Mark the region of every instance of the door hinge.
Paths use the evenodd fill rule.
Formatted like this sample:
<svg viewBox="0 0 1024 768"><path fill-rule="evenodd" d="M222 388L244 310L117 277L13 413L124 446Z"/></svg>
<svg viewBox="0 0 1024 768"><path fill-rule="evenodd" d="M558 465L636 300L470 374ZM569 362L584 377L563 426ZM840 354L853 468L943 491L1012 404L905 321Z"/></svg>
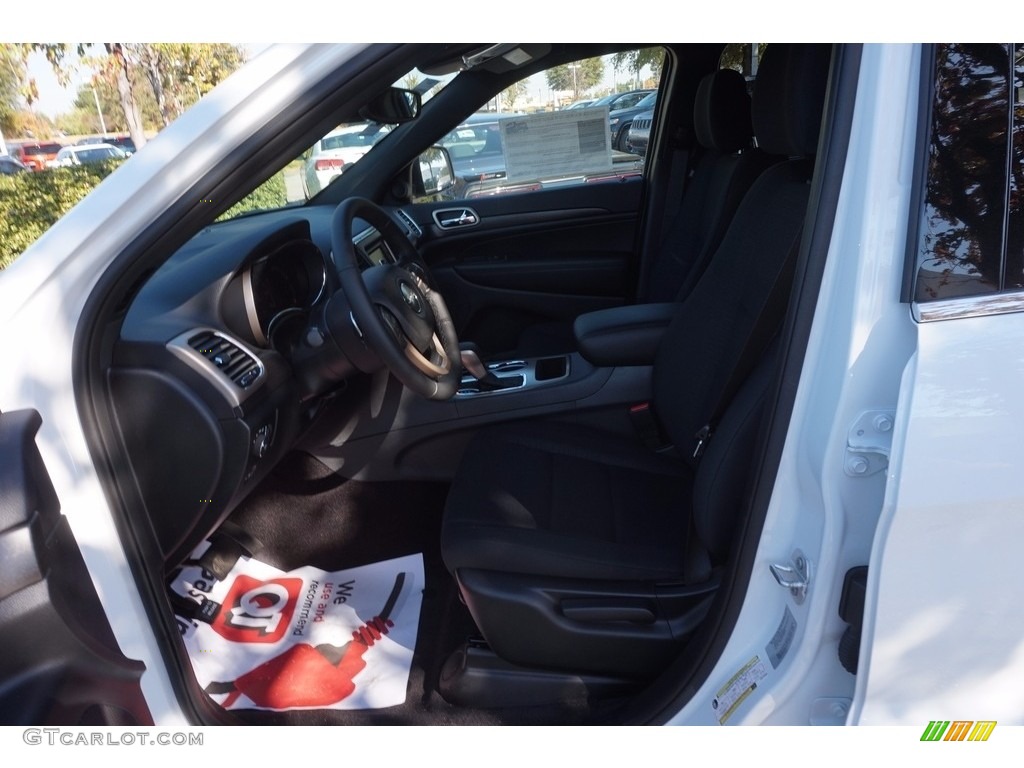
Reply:
<svg viewBox="0 0 1024 768"><path fill-rule="evenodd" d="M894 412L884 410L869 410L861 413L849 429L844 468L847 475L853 477L867 477L884 470L888 467L894 421Z"/></svg>

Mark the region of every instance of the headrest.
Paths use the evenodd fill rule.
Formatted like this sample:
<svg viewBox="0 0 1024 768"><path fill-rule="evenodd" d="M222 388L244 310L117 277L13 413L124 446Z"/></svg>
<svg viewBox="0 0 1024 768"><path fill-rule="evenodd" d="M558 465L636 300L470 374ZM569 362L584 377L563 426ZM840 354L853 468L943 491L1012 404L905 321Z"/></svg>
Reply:
<svg viewBox="0 0 1024 768"><path fill-rule="evenodd" d="M752 101L753 126L758 146L765 153L792 157L815 155L824 104L824 98L831 56L831 46L822 44L778 44L768 44L757 74Z"/></svg>
<svg viewBox="0 0 1024 768"><path fill-rule="evenodd" d="M699 84L695 100L694 115L694 127L697 139L703 147L727 153L736 152L749 147L752 134L751 104L743 75L732 69L723 69L705 76Z"/></svg>

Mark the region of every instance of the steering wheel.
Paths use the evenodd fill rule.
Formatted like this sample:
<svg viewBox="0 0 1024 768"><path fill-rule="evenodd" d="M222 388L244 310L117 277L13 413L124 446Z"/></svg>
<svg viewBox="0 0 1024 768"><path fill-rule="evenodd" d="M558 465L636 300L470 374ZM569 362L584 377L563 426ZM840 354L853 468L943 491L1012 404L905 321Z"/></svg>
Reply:
<svg viewBox="0 0 1024 768"><path fill-rule="evenodd" d="M444 400L451 398L457 390L461 379L461 368L459 344L449 312L441 295L431 287L428 273L412 243L390 215L370 200L354 197L341 202L333 215L331 232L333 254L342 289L347 299L352 318L362 339L399 381L415 392L429 399ZM386 263L362 269L353 241L353 223L356 218L366 221L378 231L397 259L398 264Z"/></svg>

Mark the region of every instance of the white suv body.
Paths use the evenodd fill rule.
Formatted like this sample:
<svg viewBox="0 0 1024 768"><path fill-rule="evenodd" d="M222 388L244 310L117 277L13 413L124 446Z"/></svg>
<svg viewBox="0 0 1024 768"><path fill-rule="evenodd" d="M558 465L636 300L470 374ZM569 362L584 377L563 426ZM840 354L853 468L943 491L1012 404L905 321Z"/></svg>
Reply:
<svg viewBox="0 0 1024 768"><path fill-rule="evenodd" d="M921 86L929 45L867 45L856 50L856 101L849 110L847 152L829 220L827 256L817 296L804 296L809 335L781 457L751 575L730 635L699 686L659 720L675 724L704 725L722 723L721 701L730 698L729 724L895 724L924 728L934 717L1024 722L1019 682L1024 675L1024 613L1016 609L1019 541L1024 540L1024 460L1018 435L1024 422L1024 301L1014 294L955 300L934 308L905 296L909 231L918 217ZM362 45L274 47L214 91L152 142L157 149L136 155L0 276L0 356L7 372L0 380L0 412L34 409L44 417L35 441L123 654L146 664L140 686L154 721L163 726L187 723L194 716L181 703L122 540L82 421L88 419L72 386L76 338L99 276L232 152L293 113L296 83L356 74L370 48ZM836 613L847 570L868 564L859 670L854 678L837 663L837 648L846 625ZM757 674L756 685L736 688L737 676ZM306 183L322 184L316 168Z"/></svg>

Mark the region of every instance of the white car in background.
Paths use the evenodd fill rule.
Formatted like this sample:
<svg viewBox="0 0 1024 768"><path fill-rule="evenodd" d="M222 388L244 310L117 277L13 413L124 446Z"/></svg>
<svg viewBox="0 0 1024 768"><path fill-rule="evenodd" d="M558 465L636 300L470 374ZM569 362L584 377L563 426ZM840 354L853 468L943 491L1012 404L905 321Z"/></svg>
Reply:
<svg viewBox="0 0 1024 768"><path fill-rule="evenodd" d="M126 159L129 155L123 150L113 145L105 143L95 143L97 144L76 145L63 147L57 154L54 160L49 163L49 167L67 167L112 160Z"/></svg>
<svg viewBox="0 0 1024 768"><path fill-rule="evenodd" d="M11 724L562 723L904 725L903 734L989 734L999 724L1024 724L1020 543L1024 538L1024 254L1013 125L1020 45L767 45L757 87L780 89L757 146L800 140L754 183L735 216L760 215L760 226L731 228L688 298L646 306L629 301L635 240L666 240L641 207L659 199L665 221L684 218L670 205L686 170L677 102L720 73L721 45L664 44L674 65L658 99L658 129L643 177L451 203L422 178L422 166L437 163L446 185L454 174L437 141L513 81L510 70L536 71L607 53L610 46L509 44L280 45L270 48L200 101L66 215L0 277L0 721ZM364 585L259 576L264 587L227 593L224 573L259 550L274 551L276 568L340 570L425 551L426 588L404 572L369 602L378 612L341 644L306 645L296 657L313 683L346 667L351 688L366 652L415 593L430 640L409 656L416 679L404 704L381 710L240 707L237 675L199 682L184 645L195 625L221 622L222 638L251 637L240 656L302 634ZM730 323L700 324L757 279L771 284L769 303L784 315L761 354L740 418L727 412L695 471L710 430L663 435L650 408L656 373L665 370L663 409L689 406L679 388L703 375L702 358L751 348L728 333ZM458 345L457 333L500 350L517 320L574 316L581 307L592 316L620 310L637 322L600 328L589 339L601 353L488 359ZM442 561L444 483L508 510L506 539L489 539L496 525L473 524L472 563L453 576ZM310 195L351 164L342 178L307 203L215 221L340 119L353 121L317 142L302 171ZM529 558L519 548L550 520L527 511L534 504L562 509L546 538L563 556ZM415 72L459 73L427 102L396 86ZM574 430L590 438L529 471L517 460ZM501 655L520 646L557 651L560 662L528 666ZM651 343L671 331L702 353L683 361ZM714 296L696 291L721 278L720 252L744 258ZM708 413L728 394L738 366L709 383ZM578 132L527 157L542 170L547 151L568 154L581 143ZM366 132L364 111L394 126L385 142ZM504 438L466 450L469 435L505 425ZM686 509L698 497L708 515L701 521L649 511ZM516 442L515 429L541 421L544 440ZM767 277L756 272L781 247L788 266ZM701 474L711 455L732 459L731 472ZM248 674L254 701L278 678ZM519 557L522 571L497 572L488 563ZM730 453L741 419L750 453ZM474 610L497 627L484 644ZM695 565L649 563L651 550ZM578 655L581 638L602 641L598 651ZM191 597L170 588L187 570ZM797 229L779 237L778 208ZM635 652L653 636L661 657ZM742 305L734 317L760 317L761 307ZM669 516L677 528L651 542ZM595 508L618 515L596 525ZM811 83L790 89L786 72ZM606 141L603 120L588 137Z"/></svg>
<svg viewBox="0 0 1024 768"><path fill-rule="evenodd" d="M368 152L371 147L387 133L388 127L364 123L339 126L314 144L303 158L301 177L304 192L306 199L310 198L347 170Z"/></svg>

